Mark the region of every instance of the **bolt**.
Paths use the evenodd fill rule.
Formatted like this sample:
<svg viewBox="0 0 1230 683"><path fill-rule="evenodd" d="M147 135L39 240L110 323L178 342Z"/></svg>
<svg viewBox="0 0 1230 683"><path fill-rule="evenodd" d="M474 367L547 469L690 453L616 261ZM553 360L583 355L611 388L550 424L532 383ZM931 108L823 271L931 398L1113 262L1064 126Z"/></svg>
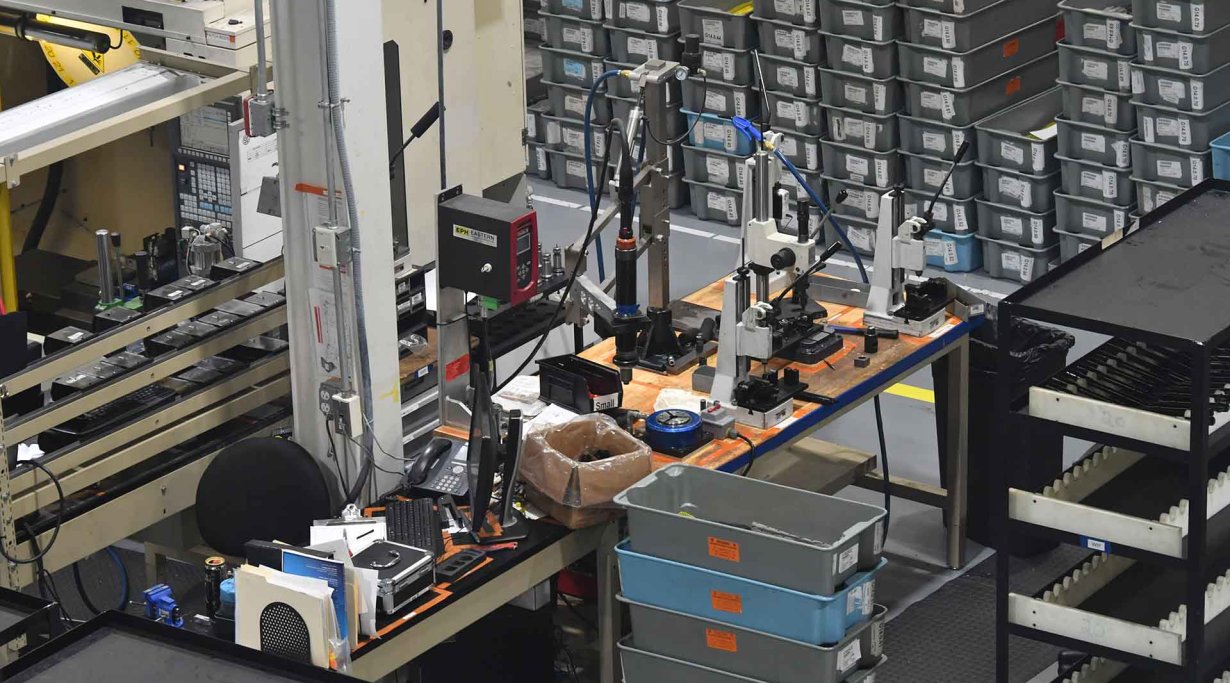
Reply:
<svg viewBox="0 0 1230 683"><path fill-rule="evenodd" d="M483 265L481 269L480 269L482 273L487 274L492 272L493 268L491 264L489 263Z"/></svg>

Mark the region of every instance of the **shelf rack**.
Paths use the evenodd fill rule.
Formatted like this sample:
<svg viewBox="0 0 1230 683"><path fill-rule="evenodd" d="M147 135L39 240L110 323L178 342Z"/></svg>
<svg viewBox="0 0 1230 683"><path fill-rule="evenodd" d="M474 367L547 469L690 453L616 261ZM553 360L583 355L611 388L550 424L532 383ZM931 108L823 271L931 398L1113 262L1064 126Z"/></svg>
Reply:
<svg viewBox="0 0 1230 683"><path fill-rule="evenodd" d="M1090 354L1158 353L1166 373L1182 377L1162 413L1132 405L1139 393L1105 391L1106 383L1073 394L1048 379L1072 383L1090 371L1089 355L1031 387L1025 397L1013 396L1010 381L999 382L996 411L1006 425L1019 424L1026 438L1045 429L1100 444L1040 491L1008 488L1005 463L992 459L992 476L1000 496L997 508L997 682L1007 683L1010 634L1048 642L1089 656L1056 680L1074 683L1127 683L1156 680L1211 683L1230 667L1230 464L1224 456L1230 443L1230 412L1210 412L1211 398L1221 403L1226 368L1220 356L1230 345L1230 233L1223 218L1230 213L1230 183L1210 180L1142 219L1139 229L1113 235L1005 299L998 307L999 372L1002 379L1019 375L1020 361L1012 355L1014 321L1028 320L1110 337L1111 341ZM1090 555L1034 596L1010 591L1008 549L1017 535L1050 539L1091 550Z"/></svg>

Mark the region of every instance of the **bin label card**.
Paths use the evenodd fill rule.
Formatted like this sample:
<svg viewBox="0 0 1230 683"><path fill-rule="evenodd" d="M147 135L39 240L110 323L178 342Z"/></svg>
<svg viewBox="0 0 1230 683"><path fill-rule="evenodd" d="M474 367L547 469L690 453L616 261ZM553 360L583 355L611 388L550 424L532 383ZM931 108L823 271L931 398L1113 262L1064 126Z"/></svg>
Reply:
<svg viewBox="0 0 1230 683"><path fill-rule="evenodd" d="M734 614L743 614L742 595L714 590L711 593L711 606L716 611Z"/></svg>
<svg viewBox="0 0 1230 683"><path fill-rule="evenodd" d="M708 552L711 557L735 563L741 563L740 545L739 543L711 536L708 539Z"/></svg>
<svg viewBox="0 0 1230 683"><path fill-rule="evenodd" d="M856 543L843 551L835 557L835 569L837 574L841 574L855 567L858 562L858 544Z"/></svg>
<svg viewBox="0 0 1230 683"><path fill-rule="evenodd" d="M854 668L858 663L862 656L860 639L856 638L838 652L837 663L837 673L840 675Z"/></svg>
<svg viewBox="0 0 1230 683"><path fill-rule="evenodd" d="M738 648L737 635L733 632L710 628L706 628L706 644L711 649L732 653L738 652Z"/></svg>

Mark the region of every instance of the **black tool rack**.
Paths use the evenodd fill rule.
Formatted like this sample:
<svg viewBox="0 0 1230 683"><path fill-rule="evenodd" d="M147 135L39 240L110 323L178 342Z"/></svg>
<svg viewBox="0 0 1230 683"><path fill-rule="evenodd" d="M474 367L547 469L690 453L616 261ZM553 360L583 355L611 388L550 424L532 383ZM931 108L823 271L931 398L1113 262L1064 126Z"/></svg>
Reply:
<svg viewBox="0 0 1230 683"><path fill-rule="evenodd" d="M1000 377L1016 377L1017 361L1011 353L1013 321L1025 319L1111 337L1111 344L1138 345L1173 356L1183 366L1180 399L1195 421L1131 406L1132 397L1114 401L1047 388L1048 377L1031 385L1026 396L1014 396L1007 380L999 382L996 413L1008 424L1020 425L1025 438L1048 431L1101 444L1039 491L1009 489L1005 462L992 458L992 477L1000 497L997 508L997 682L1009 681L1009 635L1041 641L1127 665L1114 681L1159 680L1209 683L1230 666L1230 596L1215 584L1230 568L1230 463L1230 412L1209 413L1210 398L1225 385L1214 386L1213 367L1230 346L1230 183L1209 180L1142 219L1140 228L1126 235L1113 235L1005 299L998 307ZM1051 539L1091 550L1091 554L1034 596L1010 592L1008 549L1019 535ZM1087 372L1079 359L1068 367Z"/></svg>

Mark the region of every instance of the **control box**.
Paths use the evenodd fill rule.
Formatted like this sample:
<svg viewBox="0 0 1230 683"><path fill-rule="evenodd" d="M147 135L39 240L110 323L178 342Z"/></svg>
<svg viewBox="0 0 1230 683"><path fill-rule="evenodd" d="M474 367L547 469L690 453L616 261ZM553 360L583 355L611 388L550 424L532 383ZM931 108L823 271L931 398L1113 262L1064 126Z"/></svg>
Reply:
<svg viewBox="0 0 1230 683"><path fill-rule="evenodd" d="M537 218L534 211L493 200L464 194L460 194L440 203L438 217L438 251L437 266L439 286L453 288L512 304L525 302L537 293L539 248Z"/></svg>

